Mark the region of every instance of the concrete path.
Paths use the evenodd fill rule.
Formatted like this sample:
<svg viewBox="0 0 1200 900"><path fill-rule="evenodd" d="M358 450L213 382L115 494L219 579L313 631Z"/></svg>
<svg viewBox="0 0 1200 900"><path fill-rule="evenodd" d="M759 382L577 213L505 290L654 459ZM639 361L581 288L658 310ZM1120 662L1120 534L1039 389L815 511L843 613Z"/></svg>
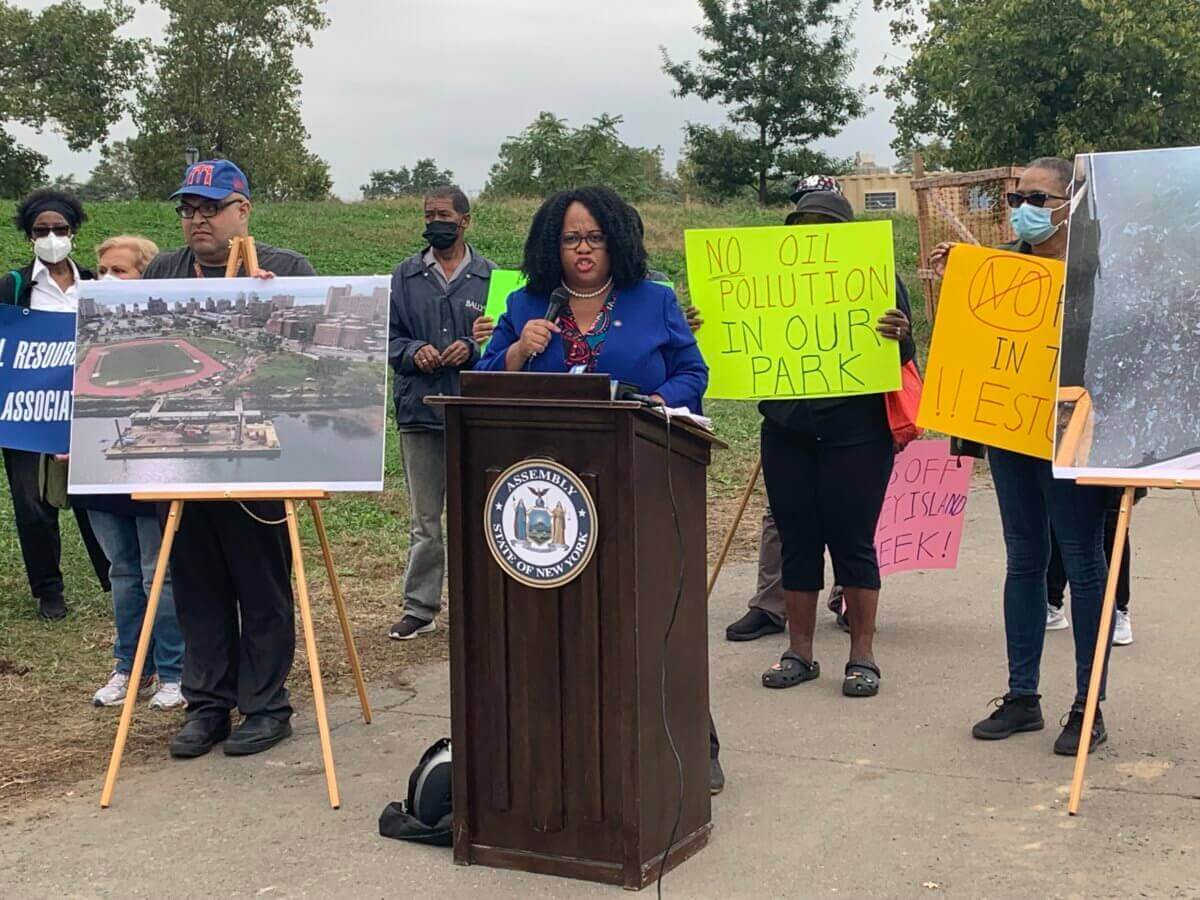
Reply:
<svg viewBox="0 0 1200 900"><path fill-rule="evenodd" d="M779 693L761 689L758 675L785 647L781 637L741 646L724 642L723 627L739 614L755 573L745 565L728 570L712 603L710 641L714 712L723 740L728 789L714 801L714 839L708 848L667 878L665 893L675 897L1200 897L1200 670L1195 649L1200 638L1200 517L1190 495L1157 493L1139 506L1134 526L1134 646L1115 649L1107 717L1111 742L1093 757L1082 816L1071 820L1064 811L1072 761L1051 755L1057 721L1073 697L1071 633L1049 633L1043 675L1048 730L990 745L972 740L968 728L1006 688L1000 598L1004 552L993 493L983 484L974 490L960 571L896 576L886 584L877 650L884 673L884 693L872 701L842 699L839 681L847 640L823 615L816 654L828 673L815 683ZM402 798L411 766L428 743L449 733L447 667L418 672L408 689L373 689L377 723L366 728L357 720L354 697L339 697L332 709L343 810L328 809L312 715L297 718L297 738L262 757L236 760L217 754L187 764L169 760L125 772L110 811L97 809L98 783L80 784L72 796L25 811L0 831L0 897L618 897L620 889L452 864L447 850L409 846L377 837L377 817L388 800Z"/></svg>

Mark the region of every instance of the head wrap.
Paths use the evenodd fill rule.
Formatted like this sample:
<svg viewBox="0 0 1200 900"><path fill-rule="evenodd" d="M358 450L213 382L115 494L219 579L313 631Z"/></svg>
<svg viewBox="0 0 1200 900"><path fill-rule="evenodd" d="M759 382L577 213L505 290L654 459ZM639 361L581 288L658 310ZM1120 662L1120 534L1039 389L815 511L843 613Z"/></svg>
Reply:
<svg viewBox="0 0 1200 900"><path fill-rule="evenodd" d="M22 212L21 227L27 235L31 233L35 221L42 212L51 211L60 213L66 220L73 231L77 231L81 223L77 210L69 204L54 196L35 197Z"/></svg>
<svg viewBox="0 0 1200 900"><path fill-rule="evenodd" d="M791 202L796 203L806 194L815 191L830 192L841 194L842 190L840 185L834 177L825 175L812 175L796 181L790 196Z"/></svg>

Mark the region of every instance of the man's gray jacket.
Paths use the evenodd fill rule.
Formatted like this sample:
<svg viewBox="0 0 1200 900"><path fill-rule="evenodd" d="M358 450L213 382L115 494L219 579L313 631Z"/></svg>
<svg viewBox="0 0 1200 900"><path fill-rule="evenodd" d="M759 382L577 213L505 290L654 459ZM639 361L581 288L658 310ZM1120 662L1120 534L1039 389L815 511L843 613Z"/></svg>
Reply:
<svg viewBox="0 0 1200 900"><path fill-rule="evenodd" d="M389 359L394 372L394 394L397 423L400 430L439 430L444 427L442 411L423 403L425 396L459 394L459 371L473 367L480 357L480 350L471 337L473 321L485 311L491 273L497 266L471 249L471 259L466 268L447 288L439 277L426 266L423 251L403 261L393 272L389 326ZM427 343L440 353L457 340L463 340L471 350L469 359L459 368L439 367L431 373L424 373L414 363L414 354Z"/></svg>

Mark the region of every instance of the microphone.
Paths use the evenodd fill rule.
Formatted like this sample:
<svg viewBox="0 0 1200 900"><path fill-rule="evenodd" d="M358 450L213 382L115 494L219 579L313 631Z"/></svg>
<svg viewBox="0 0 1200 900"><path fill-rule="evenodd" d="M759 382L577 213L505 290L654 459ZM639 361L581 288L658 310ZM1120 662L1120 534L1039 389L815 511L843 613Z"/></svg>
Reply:
<svg viewBox="0 0 1200 900"><path fill-rule="evenodd" d="M657 408L660 404L641 392L639 386L623 382L618 384L615 400L620 401L630 401L640 403L648 407Z"/></svg>
<svg viewBox="0 0 1200 900"><path fill-rule="evenodd" d="M552 323L556 321L565 305L569 302L570 296L568 291L564 286L560 286L553 291L550 297L546 312L544 318ZM538 354L534 354L528 358L522 367L522 371L528 371L528 367L533 360Z"/></svg>
<svg viewBox="0 0 1200 900"><path fill-rule="evenodd" d="M561 286L553 291L550 297L545 316L545 319L551 322L555 322L560 314L564 306L569 302L570 296L568 291L565 287Z"/></svg>

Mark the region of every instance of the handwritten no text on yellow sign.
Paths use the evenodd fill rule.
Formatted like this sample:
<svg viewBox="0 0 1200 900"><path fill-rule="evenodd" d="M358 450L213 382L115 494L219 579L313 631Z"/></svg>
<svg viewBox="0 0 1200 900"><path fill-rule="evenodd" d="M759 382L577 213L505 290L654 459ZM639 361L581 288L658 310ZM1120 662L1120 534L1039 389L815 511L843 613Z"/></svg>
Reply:
<svg viewBox="0 0 1200 900"><path fill-rule="evenodd" d="M966 245L954 246L941 288L918 422L920 426L1047 460L1053 457L1064 268L1060 261Z"/></svg>
<svg viewBox="0 0 1200 900"><path fill-rule="evenodd" d="M707 397L727 399L756 399L833 397L894 391L901 386L898 343L881 337L875 329L879 316L895 306L895 276L892 227L890 220L832 225L696 230L685 232L689 290L706 323L696 336L710 370Z"/></svg>

